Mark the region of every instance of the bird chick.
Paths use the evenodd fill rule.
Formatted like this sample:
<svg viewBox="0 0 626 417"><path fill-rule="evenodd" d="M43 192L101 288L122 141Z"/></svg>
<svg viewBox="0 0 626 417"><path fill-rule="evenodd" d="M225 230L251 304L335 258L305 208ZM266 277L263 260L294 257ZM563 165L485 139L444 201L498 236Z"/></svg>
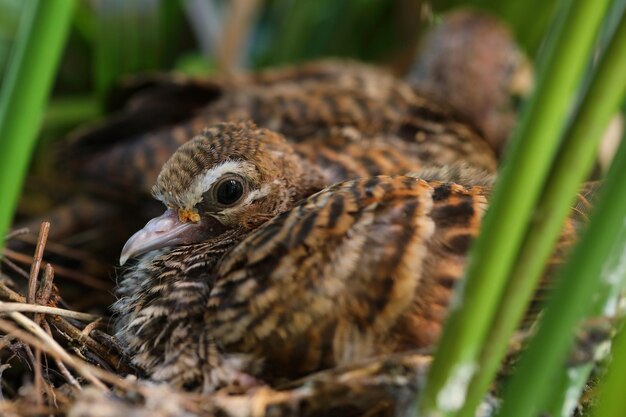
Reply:
<svg viewBox="0 0 626 417"><path fill-rule="evenodd" d="M488 14L469 9L458 9L445 14L441 23L430 31L425 38L416 62L408 78L424 94L435 99L440 99L452 106L461 114L465 116L476 125L498 155L502 155L508 139L516 123L519 104L531 92L533 81L533 70L531 64L515 41L510 30L504 22Z"/></svg>
<svg viewBox="0 0 626 417"><path fill-rule="evenodd" d="M281 136L248 123L227 123L210 128L181 147L164 165L153 189L154 196L166 206L165 213L147 223L145 227L130 238L122 250L120 264L124 265L129 258L142 256L139 262L124 272L118 286L118 300L113 308L119 314L116 322L117 336L133 357L134 364L151 372L157 364L172 360L185 361L187 344L202 325L206 299L212 284L211 271L221 256L253 229L291 207L299 200L322 188L325 181L316 168L299 158Z"/></svg>
<svg viewBox="0 0 626 417"><path fill-rule="evenodd" d="M168 123L168 118L154 111L155 102L163 102L159 108L178 110L186 107L169 96L161 97L150 94L136 105L94 126L77 132L66 149L64 161L71 161L70 170L83 181L102 184L114 189L142 193L152 187L161 167L177 148L208 126L221 122L251 120L258 125L284 135L292 143L310 147L307 151L311 158L325 158L320 152L330 147L340 148L344 158L360 159L359 147L351 146L355 137L361 142L385 142L389 150L398 150L408 158L430 165L441 165L463 161L494 172L497 164L494 152L473 124L461 117L442 100L435 100L418 92L410 85L381 70L362 64L348 65L336 62L311 64L290 69L270 70L251 76L251 81L224 88L214 98L211 88L196 88L212 99L188 114L186 119ZM379 174L391 175L398 173L388 169ZM350 135L336 133L348 129ZM188 86L186 94L197 89ZM453 91L449 96L456 97L459 91ZM162 121L166 126L154 126ZM348 176L341 180L356 178Z"/></svg>

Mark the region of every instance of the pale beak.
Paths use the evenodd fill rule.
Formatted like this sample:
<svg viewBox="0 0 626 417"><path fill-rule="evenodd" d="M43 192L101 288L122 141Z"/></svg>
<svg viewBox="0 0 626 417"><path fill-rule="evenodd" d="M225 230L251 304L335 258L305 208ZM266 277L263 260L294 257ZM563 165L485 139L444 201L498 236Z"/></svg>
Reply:
<svg viewBox="0 0 626 417"><path fill-rule="evenodd" d="M173 246L195 243L204 239L211 228L208 228L200 222L182 222L179 218L178 214L175 210L168 209L161 216L151 219L144 227L128 239L122 250L120 258L120 265L124 265L128 259L148 252L157 249Z"/></svg>

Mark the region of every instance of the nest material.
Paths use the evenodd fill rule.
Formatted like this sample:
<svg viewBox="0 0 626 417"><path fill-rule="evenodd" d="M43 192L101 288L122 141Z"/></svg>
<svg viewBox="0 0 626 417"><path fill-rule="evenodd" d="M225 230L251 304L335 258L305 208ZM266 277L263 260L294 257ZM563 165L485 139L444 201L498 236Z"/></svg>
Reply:
<svg viewBox="0 0 626 417"><path fill-rule="evenodd" d="M50 224L43 222L37 239L33 257L6 249L3 258L4 269L0 276L0 374L1 388L0 415L20 417L46 415L84 417L127 416L253 416L398 415L412 412L415 399L424 379L431 357L419 352L409 352L377 358L352 366L323 371L281 387L257 386L238 393L232 387L210 394L194 394L175 390L165 385L158 385L143 379L140 371L132 367L112 336L103 316L74 311L62 297L54 281L55 267L43 261ZM93 294L95 300L103 300L98 294L107 283L100 282L89 291L68 291L84 300ZM8 238L14 239L27 232L19 230ZM106 311L106 305L94 305L95 311ZM30 263L28 272L19 266L19 262ZM62 286L79 285L69 279Z"/></svg>

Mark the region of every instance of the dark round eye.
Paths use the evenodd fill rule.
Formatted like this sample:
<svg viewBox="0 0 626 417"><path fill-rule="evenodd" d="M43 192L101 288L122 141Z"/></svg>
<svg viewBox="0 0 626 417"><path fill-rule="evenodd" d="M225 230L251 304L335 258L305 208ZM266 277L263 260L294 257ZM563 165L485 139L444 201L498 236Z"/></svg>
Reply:
<svg viewBox="0 0 626 417"><path fill-rule="evenodd" d="M244 186L240 180L231 178L224 181L219 184L216 191L216 196L217 202L225 206L234 204L240 199L243 194L244 190Z"/></svg>

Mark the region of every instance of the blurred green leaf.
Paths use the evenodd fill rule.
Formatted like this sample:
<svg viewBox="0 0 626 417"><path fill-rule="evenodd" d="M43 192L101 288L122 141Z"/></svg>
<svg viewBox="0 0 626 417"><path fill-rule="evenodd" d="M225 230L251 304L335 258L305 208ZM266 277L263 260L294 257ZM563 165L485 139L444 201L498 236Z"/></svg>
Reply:
<svg viewBox="0 0 626 417"><path fill-rule="evenodd" d="M603 280L609 280L618 286L623 282L626 271L604 271L607 259L617 247L625 247L626 242L619 241L626 236L623 232L626 227L626 195L623 191L623 182L626 177L626 141L620 147L607 177L587 231L572 254L571 259L561 271L557 287L554 294L550 299L535 335L519 362L518 370L506 388L503 405L500 415L519 417L537 415L538 407L545 402L546 389L558 375L558 370L562 367L573 338L574 328L593 304L593 297L597 292Z"/></svg>
<svg viewBox="0 0 626 417"><path fill-rule="evenodd" d="M419 16L420 0L403 0L395 2L383 0L356 0L348 2L339 2L332 0L299 1L289 0L273 0L261 16L254 44L254 60L257 66L264 66L305 61L321 57L350 57L368 61L384 60L392 57L401 50L411 51L416 41L420 25Z"/></svg>
<svg viewBox="0 0 626 417"><path fill-rule="evenodd" d="M570 204L582 181L587 178L595 162L598 148L603 134L611 119L617 111L624 96L624 89L615 88L620 85L626 85L626 71L622 71L626 63L626 44L622 46L619 42L613 42L604 55L594 74L592 82L585 91L582 101L573 116L566 132L538 201L534 218L521 246L508 278L508 283L490 331L478 365L482 371L470 385L469 395L471 404L475 407L484 394L500 363L506 352L508 341L515 331L517 323L521 320L559 235L564 221L570 211Z"/></svg>
<svg viewBox="0 0 626 417"><path fill-rule="evenodd" d="M52 85L62 50L70 25L74 3L74 0L59 0L52 2L45 0L32 0L26 3L16 39L15 50L0 91L0 192L2 196L0 207L0 242L2 242L11 222L37 135L41 116Z"/></svg>
<svg viewBox="0 0 626 417"><path fill-rule="evenodd" d="M100 116L99 104L97 99L92 96L69 96L67 97L52 99L49 104L43 119L42 130L51 130L55 131L64 130L95 119Z"/></svg>
<svg viewBox="0 0 626 417"><path fill-rule="evenodd" d="M188 75L204 76L208 76L214 73L217 67L214 61L210 61L201 54L199 53L190 53L180 57L175 64L175 70L179 71Z"/></svg>
<svg viewBox="0 0 626 417"><path fill-rule="evenodd" d="M0 79L4 78L3 77L7 62L17 29L19 17L24 7L24 3L23 0L0 0Z"/></svg>
<svg viewBox="0 0 626 417"><path fill-rule="evenodd" d="M160 69L171 68L176 58L173 50L187 33L184 26L183 15L178 1L166 0L139 0L131 2L124 0L99 0L94 3L93 13L95 18L95 36L93 48L95 52L94 63L94 77L97 93L104 98L111 87L122 75Z"/></svg>
<svg viewBox="0 0 626 417"><path fill-rule="evenodd" d="M626 413L626 402L624 399L624 388L626 385L626 327L622 324L621 328L613 342L612 357L607 374L599 389L600 393L596 407L592 414L595 417L623 417Z"/></svg>
<svg viewBox="0 0 626 417"><path fill-rule="evenodd" d="M508 334L493 333L504 338L495 346L487 345L491 325L501 314L498 309L517 255L534 214L534 207L547 180L576 88L580 82L584 67L591 54L591 47L608 1L588 3L583 0L565 1L561 5L561 17L542 53L536 89L523 112L522 118L508 150L479 236L472 249L465 282L458 302L453 305L440 342L421 403L423 414L453 414L462 408L468 388L473 395L463 415L469 415L482 397L481 390L487 386L483 383L478 389L472 382L476 372L483 371L480 366L481 351L488 346L496 350L496 359L508 342ZM517 314L511 314L502 321L505 328L517 326ZM486 383L490 380L493 373L492 368L486 372ZM541 251L534 254L540 260L544 255ZM525 304L527 298L521 297L520 302ZM462 399L454 403L448 398ZM569 204L571 196L565 196ZM514 301L508 298L503 302Z"/></svg>

